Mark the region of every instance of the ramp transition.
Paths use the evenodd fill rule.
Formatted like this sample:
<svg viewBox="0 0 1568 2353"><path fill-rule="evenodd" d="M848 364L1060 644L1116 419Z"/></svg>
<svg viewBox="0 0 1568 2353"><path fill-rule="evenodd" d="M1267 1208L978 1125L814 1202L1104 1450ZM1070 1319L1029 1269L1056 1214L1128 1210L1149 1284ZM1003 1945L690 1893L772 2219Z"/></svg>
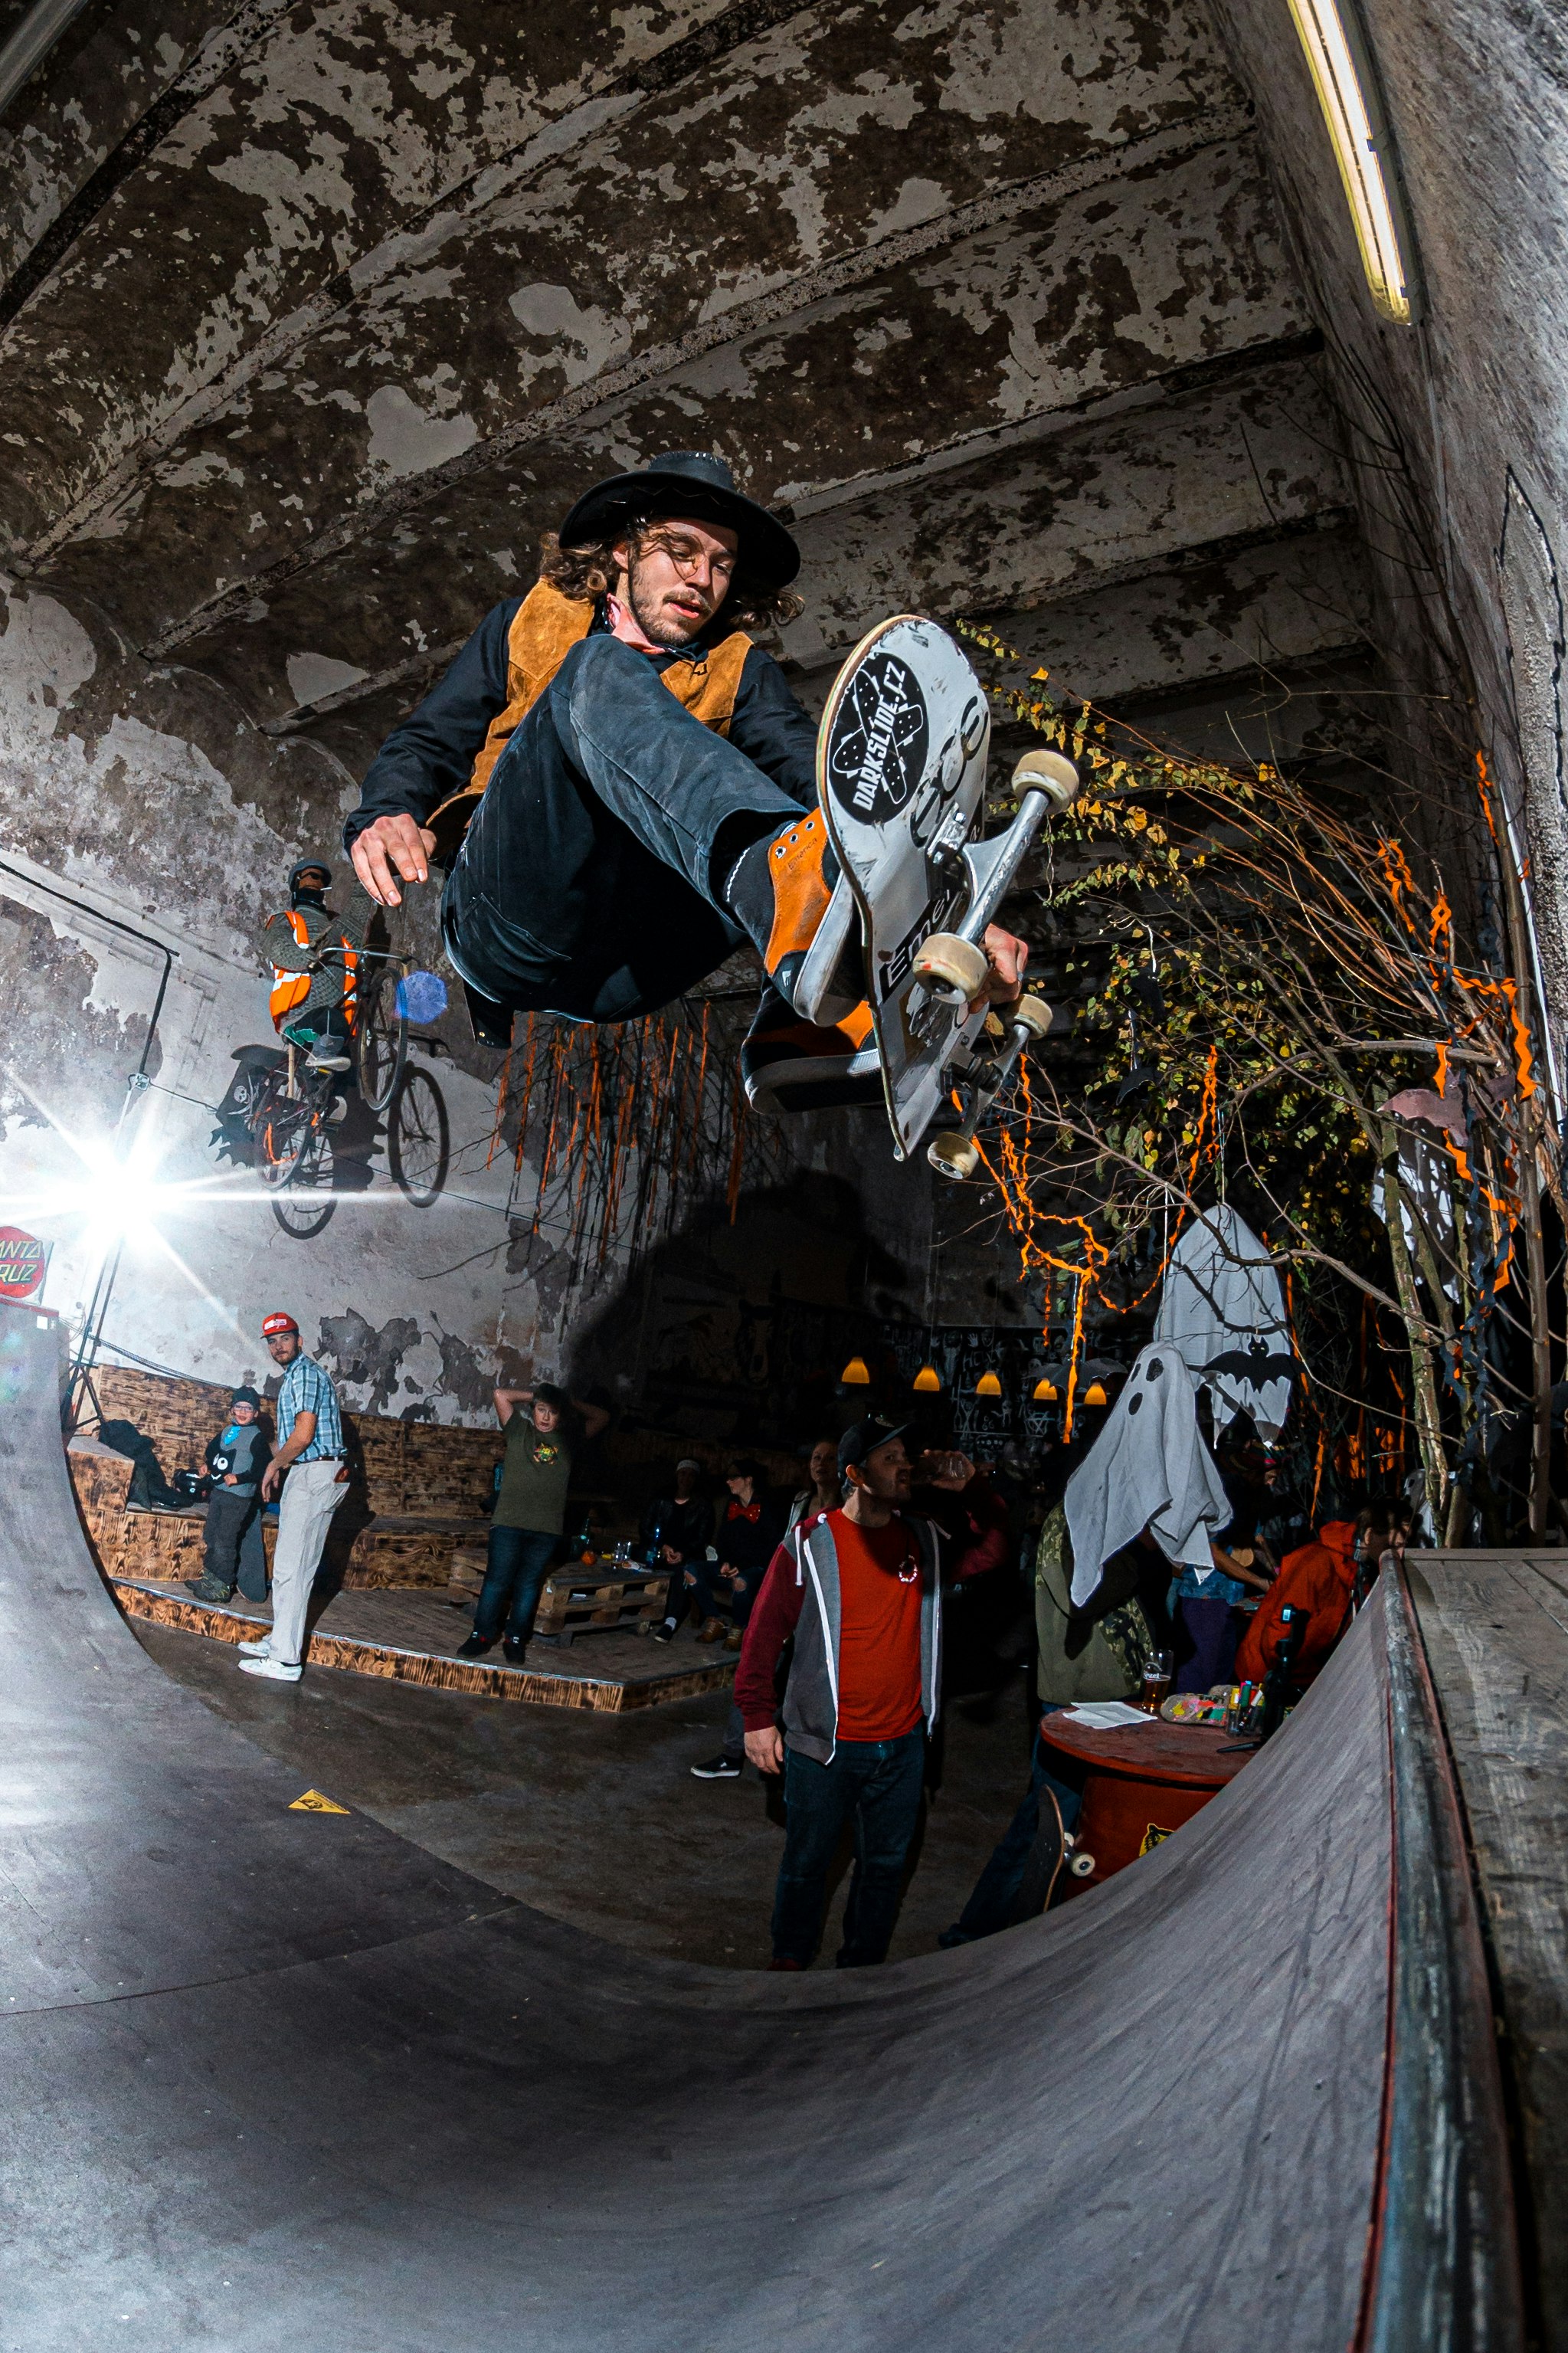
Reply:
<svg viewBox="0 0 1568 2353"><path fill-rule="evenodd" d="M1201 2348L1211 2353L1520 2343L1508 2168L1483 1965L1448 1772L1403 1588L1386 1583L1286 1732L1196 1820L1133 1870L1047 1918L968 1949L864 1973L752 1978L630 1956L505 1900L361 1818L289 1811L298 1781L166 1679L141 1651L94 1570L75 1516L59 1436L58 1335L16 1309L0 1314L0 1731L6 1828L0 1901L5 2345L37 2353L105 2348L419 2353L525 2346L542 2353L879 2353Z"/></svg>

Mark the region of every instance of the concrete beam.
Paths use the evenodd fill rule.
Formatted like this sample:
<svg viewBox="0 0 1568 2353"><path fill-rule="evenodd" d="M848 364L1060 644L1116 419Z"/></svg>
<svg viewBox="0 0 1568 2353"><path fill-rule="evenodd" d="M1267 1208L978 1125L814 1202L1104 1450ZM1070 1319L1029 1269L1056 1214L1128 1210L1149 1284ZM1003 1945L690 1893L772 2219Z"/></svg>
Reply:
<svg viewBox="0 0 1568 2353"><path fill-rule="evenodd" d="M676 86L650 92L584 71L579 11L553 63L577 69L543 94L541 76L443 43L437 89L427 92L429 32L407 16L375 30L295 26L265 53L263 121L225 89L193 116L178 153L137 178L11 340L2 394L17 429L34 442L34 522L11 522L30 540L89 523L104 491L123 495L125 459L166 452L217 393L227 401L318 332L358 341L365 298L382 286L393 334L402 307L445 298L435 352L397 351L390 381L433 423L470 417L469 440L485 432L483 385L447 360L497 313L505 338L526 355L531 333L571 356L573 319L589 348L616 323L598 281L647 257L647 298L671 269L702 303L727 285L768 284L983 192L1208 112L1237 97L1196 19L1161 31L1121 10L1086 55L1082 27L1066 0L990 0L957 36L940 11L890 19L873 0L800 12ZM510 134L442 132L448 87L467 90L469 108L493 86L504 93ZM691 269L694 220L701 220L702 267ZM594 139L616 115L628 116L618 138ZM123 319L126 332L105 344L107 315ZM187 248L173 275L167 259L174 237ZM759 10L731 11L742 36ZM77 421L60 437L62 405Z"/></svg>
<svg viewBox="0 0 1568 2353"><path fill-rule="evenodd" d="M729 345L562 433L468 470L435 495L425 482L385 510L354 510L293 554L142 640L152 651L222 667L259 718L276 722L308 699L289 685L289 664L308 649L373 677L430 645L459 641L495 598L532 579L539 533L555 524L583 484L664 446L721 446L763 497L793 490L808 508L802 544L832 533L826 507L889 482L888 504L928 493L908 488L986 448L999 471L1011 470L1007 447L1047 431L1068 440L1097 415L1159 401L1172 377L1300 339L1301 317L1278 268L1247 150L1223 144L1118 187L1082 193L1029 220L996 227ZM188 509L174 507L169 529L150 514L137 537L69 550L52 569L84 593L149 616L199 580L202 552ZM1218 215L1250 225L1243 253L1213 246ZM800 481L802 452L810 449L811 478Z"/></svg>

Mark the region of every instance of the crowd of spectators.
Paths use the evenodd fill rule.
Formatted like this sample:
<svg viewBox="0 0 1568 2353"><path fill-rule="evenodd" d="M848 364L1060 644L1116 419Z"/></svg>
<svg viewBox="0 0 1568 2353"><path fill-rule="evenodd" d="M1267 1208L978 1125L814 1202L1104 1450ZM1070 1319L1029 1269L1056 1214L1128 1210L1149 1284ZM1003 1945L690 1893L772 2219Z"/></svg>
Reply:
<svg viewBox="0 0 1568 2353"><path fill-rule="evenodd" d="M1309 1633L1290 1670L1298 1694L1321 1669L1352 1617L1359 1586L1386 1551L1403 1547L1411 1516L1403 1503L1378 1504L1310 1532L1294 1499L1281 1492L1276 1454L1243 1416L1213 1449L1229 1518L1214 1525L1208 1569L1170 1560L1146 1528L1126 1547L1092 1606L1074 1606L1072 1552L1063 1493L1073 1460L1010 1451L993 1464L920 1447L909 1427L871 1417L809 1449L808 1483L788 1499L748 1457L731 1463L710 1504L701 1465L688 1458L643 1522L648 1555L672 1572L658 1640L670 1642L689 1621L699 1642L722 1641L740 1655L722 1750L689 1768L700 1780L740 1780L749 1765L783 1793L785 1835L773 1912L773 1969L809 1968L823 1935L829 1874L847 1830L854 1850L837 1965L863 1967L886 1957L910 1864L943 1697L984 1701L1028 1676L1032 1746L1028 1788L944 1945L964 1944L1016 1923L1047 1791L1070 1833L1082 1793L1040 1729L1062 1707L1139 1697L1149 1659L1173 1653L1177 1691L1207 1692L1240 1675L1260 1683L1277 1659L1286 1605L1309 1612Z"/></svg>
<svg viewBox="0 0 1568 2353"><path fill-rule="evenodd" d="M811 1966L823 1935L829 1874L847 1831L854 1844L837 1966L868 1966L886 1958L910 1862L944 1697L985 1704L1029 1672L1030 1774L1021 1802L943 1946L972 1942L1026 1916L1029 1859L1046 1811L1071 1832L1082 1794L1044 1733L1057 1710L1139 1695L1151 1658L1172 1654L1178 1694L1270 1675L1294 1610L1289 1672L1298 1694L1322 1669L1382 1556L1405 1546L1412 1512L1398 1500L1310 1528L1280 1484L1275 1451L1244 1415L1201 1451L1209 1494L1201 1546L1173 1556L1137 1510L1119 1514L1091 1593L1075 1577L1069 1475L1094 1450L1004 1451L995 1463L919 1445L910 1427L872 1415L800 1451L803 1482L795 1488L749 1454L710 1468L685 1455L640 1520L641 1562L668 1580L654 1641L668 1645L689 1625L695 1644L736 1654L735 1680L721 1752L689 1767L700 1781L741 1780L748 1765L782 1793L786 1830L773 1905L772 1968L793 1972ZM247 1673L299 1679L310 1593L348 1472L336 1387L303 1349L295 1319L277 1310L261 1329L280 1375L274 1453L255 1389L240 1387L206 1452L207 1531L200 1599L266 1594L259 1518L272 1498L281 1501L268 1633L239 1647ZM543 1381L494 1391L504 1443L474 1625L458 1655L476 1659L502 1642L509 1665L523 1662L545 1581L563 1549L576 1451L606 1427L607 1410Z"/></svg>

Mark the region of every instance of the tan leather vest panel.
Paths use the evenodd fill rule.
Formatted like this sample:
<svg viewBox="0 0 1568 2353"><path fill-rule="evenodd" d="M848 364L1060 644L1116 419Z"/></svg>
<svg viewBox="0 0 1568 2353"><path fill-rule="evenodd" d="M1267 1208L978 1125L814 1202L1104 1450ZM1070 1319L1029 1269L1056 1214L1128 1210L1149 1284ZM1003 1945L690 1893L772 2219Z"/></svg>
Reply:
<svg viewBox="0 0 1568 2353"><path fill-rule="evenodd" d="M427 822L437 836L437 855L449 856L469 822L498 760L514 732L554 677L572 647L586 636L595 615L593 603L567 598L548 583L540 580L523 601L509 628L508 702L491 722L484 742L475 758L468 786L442 804ZM698 661L673 661L660 674L666 686L700 723L727 736L744 663L752 641L742 630L729 635Z"/></svg>

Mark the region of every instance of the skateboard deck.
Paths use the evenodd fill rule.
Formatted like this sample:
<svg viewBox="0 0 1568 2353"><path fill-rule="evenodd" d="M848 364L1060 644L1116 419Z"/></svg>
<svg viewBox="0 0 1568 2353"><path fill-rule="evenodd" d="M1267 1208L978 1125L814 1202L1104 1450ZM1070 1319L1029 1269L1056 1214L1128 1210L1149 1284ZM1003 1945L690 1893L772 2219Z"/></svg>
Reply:
<svg viewBox="0 0 1568 2353"><path fill-rule="evenodd" d="M955 641L934 622L906 614L884 622L863 638L843 665L827 702L818 735L816 786L826 828L850 886L860 924L868 996L896 1155L905 1158L926 1132L942 1099L944 1072L976 1037L984 1018L933 997L915 983L914 958L924 941L963 910L968 894L961 853L982 807L989 738L989 713L983 688Z"/></svg>

